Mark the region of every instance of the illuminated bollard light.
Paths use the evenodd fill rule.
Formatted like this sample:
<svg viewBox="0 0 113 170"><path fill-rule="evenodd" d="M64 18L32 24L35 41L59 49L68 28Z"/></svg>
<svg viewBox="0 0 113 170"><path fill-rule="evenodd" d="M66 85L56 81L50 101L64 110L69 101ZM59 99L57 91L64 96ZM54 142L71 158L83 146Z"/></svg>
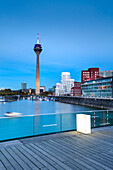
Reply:
<svg viewBox="0 0 113 170"><path fill-rule="evenodd" d="M91 116L90 115L80 114L76 114L76 119L77 131L85 134L90 134L91 132Z"/></svg>

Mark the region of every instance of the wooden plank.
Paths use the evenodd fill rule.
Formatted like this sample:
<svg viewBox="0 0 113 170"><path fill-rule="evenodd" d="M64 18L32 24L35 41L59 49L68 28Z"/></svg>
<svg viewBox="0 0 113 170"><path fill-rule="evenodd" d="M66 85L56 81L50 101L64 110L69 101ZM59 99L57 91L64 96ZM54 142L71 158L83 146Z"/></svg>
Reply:
<svg viewBox="0 0 113 170"><path fill-rule="evenodd" d="M47 155L45 156L43 151L43 153L39 152L42 150L38 150L37 151L38 147L36 147L32 144L26 144L25 146L28 148L37 155L47 162L53 166L53 165L57 163L49 157L49 159ZM34 147L33 148L33 146L34 146Z"/></svg>
<svg viewBox="0 0 113 170"><path fill-rule="evenodd" d="M29 168L28 164L25 163L21 156L18 156L18 154L15 149L14 147L10 147L12 148L7 148L7 150L12 156L22 167L24 169L30 170L30 166Z"/></svg>
<svg viewBox="0 0 113 170"><path fill-rule="evenodd" d="M69 169L69 167L65 166L66 165L54 157L44 151L37 146L33 144L30 144L31 146L35 148L35 151L36 149L38 153L41 152L41 153L46 155L47 157L48 155L48 159L49 158L54 162L53 166L55 167L59 167L59 169L62 168L68 169L67 168Z"/></svg>
<svg viewBox="0 0 113 170"><path fill-rule="evenodd" d="M78 142L79 143L76 143L72 140L68 139L70 140L66 139L65 141L63 140L62 142L66 143L63 145L67 145L69 148L69 149L74 151L78 150L79 153L85 155L89 153L92 154L95 154L95 149L88 147L84 146L86 145L82 145ZM97 151L98 153L100 152L98 151ZM89 152L89 151L90 151L91 152Z"/></svg>
<svg viewBox="0 0 113 170"><path fill-rule="evenodd" d="M95 169L99 170L103 170L103 168L102 168L98 165L99 166L96 165L92 162L88 160L84 157L79 159L79 160L83 162L84 162L89 165Z"/></svg>
<svg viewBox="0 0 113 170"><path fill-rule="evenodd" d="M48 170L48 168L44 167L42 167L41 170Z"/></svg>
<svg viewBox="0 0 113 170"><path fill-rule="evenodd" d="M47 150L50 148L46 149L44 148L46 147L44 147L39 144L35 145L37 144L30 144L30 146L31 146L37 150L39 152L40 152L52 160L56 162L58 158L59 160L63 162L65 160L58 157L57 158L57 159L56 158L56 157L52 157L57 155L52 152ZM48 154L48 152L49 152L49 153ZM51 154L52 154L52 155L51 156Z"/></svg>
<svg viewBox="0 0 113 170"><path fill-rule="evenodd" d="M54 152L53 153L53 149L52 149L47 146L41 144L43 143L39 144L40 143L37 144L35 143L36 146L39 146L37 147L43 150L52 156L56 159L61 162L64 162L65 160L65 159L61 157L63 157L62 154Z"/></svg>
<svg viewBox="0 0 113 170"><path fill-rule="evenodd" d="M66 157L67 159L65 160L68 160L63 162L62 167L66 168L65 167L66 165L69 166L71 164L75 165L78 169L81 168L79 169L84 169L85 167L81 165L76 163L76 165L74 161L74 160L71 159ZM42 145L42 146L38 144L34 144L37 145L39 147L40 147L45 150L45 145ZM54 152L56 156L58 153L57 151L57 154L55 150L51 150L53 151L52 154ZM47 151L49 154L49 148L50 150L49 146ZM68 164L67 165L67 163L68 163ZM61 164L60 165L61 167ZM70 166L70 168L71 168L71 167Z"/></svg>
<svg viewBox="0 0 113 170"><path fill-rule="evenodd" d="M0 160L0 170L6 170L6 169L2 162Z"/></svg>
<svg viewBox="0 0 113 170"><path fill-rule="evenodd" d="M91 168L92 167L92 169L95 169L92 167L92 165L89 164L83 163L80 161L80 162L78 161L79 163L81 162L81 164L85 167L88 168L88 167ZM60 149L61 147L64 147L64 145L61 145L57 143L56 145L55 141L54 142L53 141L51 141L55 147L58 147ZM76 155L78 151L78 149L76 150L76 152L74 153ZM76 160L76 159L74 159L74 156L72 155L73 159ZM66 150L68 147L65 147ZM69 154L71 154L70 152ZM59 145L57 146L57 145ZM80 157L79 158L80 159ZM50 141L49 141L50 142ZM58 146L59 146L59 147ZM72 151L72 150L71 150ZM81 156L82 156L82 155ZM78 159L77 160L78 160Z"/></svg>
<svg viewBox="0 0 113 170"><path fill-rule="evenodd" d="M1 151L0 152L0 160L4 165L6 168L6 169L10 170L14 170L14 168L7 159Z"/></svg>
<svg viewBox="0 0 113 170"><path fill-rule="evenodd" d="M101 157L100 155L99 157L96 153L95 155L91 155L91 158L96 161L99 162L108 167L111 168L113 167L113 162L107 160L106 162L106 159Z"/></svg>
<svg viewBox="0 0 113 170"><path fill-rule="evenodd" d="M14 168L22 170L22 167L16 162L18 161L14 161L16 160L10 155L6 149L2 148L1 151L8 160L10 163Z"/></svg>
<svg viewBox="0 0 113 170"><path fill-rule="evenodd" d="M67 164L65 165L71 166L71 165L76 168L78 169L82 169L85 170L87 168L76 161L74 160L70 160L63 163ZM72 169L73 169L73 168L72 167Z"/></svg>
<svg viewBox="0 0 113 170"><path fill-rule="evenodd" d="M63 141L58 141L56 142L60 145L58 146L62 145L66 150L67 147L67 150L73 152L71 153L76 154L76 158L81 157L82 154L82 158L87 152L85 152L87 151L83 152L83 148L79 148L79 144L68 142L70 141L66 141L62 140Z"/></svg>
<svg viewBox="0 0 113 170"><path fill-rule="evenodd" d="M62 167L57 164L54 165L55 169L60 170L64 170L66 169ZM68 167L70 167L69 165Z"/></svg>
<svg viewBox="0 0 113 170"><path fill-rule="evenodd" d="M94 163L96 165L98 165L102 168L107 170L111 170L112 169L107 166L103 165L103 163L101 163L92 159L91 160L91 156L90 158L86 156L85 158L90 161Z"/></svg>
<svg viewBox="0 0 113 170"><path fill-rule="evenodd" d="M100 161L102 159L101 156L102 155L98 156L97 154L100 154L98 153L97 153L95 149L94 148L95 152L94 151L93 155L95 158L96 159L97 157L97 161L100 157ZM110 167L112 167L112 164L109 160L108 162ZM104 160L103 158L102 162L103 160L105 165L106 164L107 166L106 159ZM90 153L92 157L92 154L89 146L89 155ZM99 152L101 151L99 150L98 148ZM85 148L85 147L84 146L84 148ZM88 148L87 147L87 149L88 149ZM101 152L102 154L102 151ZM96 155L95 154L96 152ZM110 164L111 164L111 165L110 166Z"/></svg>
<svg viewBox="0 0 113 170"><path fill-rule="evenodd" d="M31 162L33 167L31 168L35 167L34 168L40 169L39 168L45 167L33 156L35 154L32 155L25 150L24 151L23 146L19 146L15 148L18 149L19 152L25 156L27 160Z"/></svg>
<svg viewBox="0 0 113 170"><path fill-rule="evenodd" d="M81 165L82 165L87 169L95 170L95 168L94 168L88 164L78 159L76 159L75 162L80 164Z"/></svg>
<svg viewBox="0 0 113 170"><path fill-rule="evenodd" d="M67 160L67 162L69 158L72 159L76 158L76 155L72 154L74 155L72 155L71 151L66 151L68 150L64 149L63 144L62 147L59 147L48 142L44 143L44 144L49 146L49 147L53 149L53 153L54 151L57 155L57 153L61 153L63 157L64 156L67 158L64 160Z"/></svg>
<svg viewBox="0 0 113 170"><path fill-rule="evenodd" d="M80 137L82 141L86 141L88 144L92 144L92 141L95 147L95 142L97 147L98 147L98 146L103 144L104 145L106 145L106 146L106 148L104 149L111 147L109 146L113 146L113 144L108 143L108 144L107 146L106 144L106 141L104 140L100 140L97 136L91 135L87 135L87 138L85 138L82 136ZM76 140L75 136L74 138L73 136L72 138ZM99 134L102 135L104 134ZM82 142L82 144L83 144L83 143Z"/></svg>
<svg viewBox="0 0 113 170"><path fill-rule="evenodd" d="M0 142L0 148L4 148L16 145L23 144L18 140L14 140L10 141Z"/></svg>
<svg viewBox="0 0 113 170"><path fill-rule="evenodd" d="M55 144L55 142L51 141L51 142ZM50 142L50 141L49 140L49 142Z"/></svg>
<svg viewBox="0 0 113 170"><path fill-rule="evenodd" d="M35 145L36 145L45 150L49 153L55 157L59 160L60 160L60 157L62 162L68 160L67 159L67 157L61 153L56 151L56 150L50 147L46 144L41 143L40 145L35 143ZM63 161L62 160L63 158Z"/></svg>
<svg viewBox="0 0 113 170"><path fill-rule="evenodd" d="M23 146L21 147L28 152L30 154L36 158L34 159L36 159L42 163L40 164L42 164L49 169L54 170L56 169L47 162L40 157L29 149L27 147Z"/></svg>
<svg viewBox="0 0 113 170"><path fill-rule="evenodd" d="M49 147L52 147L52 148L57 150L57 152L60 152L63 154L67 157L67 160L70 158L70 159L74 159L78 157L76 155L75 152L73 153L73 149L69 149L68 146L64 146L65 145L59 144L57 143L55 144L55 141L54 144L52 142L49 141L48 143L47 143ZM81 156L81 154L78 155ZM52 145L54 145L52 146ZM78 152L80 152L78 151Z"/></svg>
<svg viewBox="0 0 113 170"><path fill-rule="evenodd" d="M78 170L81 169L80 166L78 167L73 164L72 163L67 161L68 162L64 162L64 163L74 170ZM85 167L84 166L84 168L85 168ZM59 170L59 169L58 168L58 170Z"/></svg>

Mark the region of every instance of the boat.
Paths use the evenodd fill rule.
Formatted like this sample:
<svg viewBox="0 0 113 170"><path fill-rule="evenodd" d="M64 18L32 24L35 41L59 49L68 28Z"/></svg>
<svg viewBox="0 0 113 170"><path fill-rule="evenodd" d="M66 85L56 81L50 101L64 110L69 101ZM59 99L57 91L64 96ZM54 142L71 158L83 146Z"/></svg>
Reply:
<svg viewBox="0 0 113 170"><path fill-rule="evenodd" d="M7 100L3 99L0 99L0 102L5 102Z"/></svg>
<svg viewBox="0 0 113 170"><path fill-rule="evenodd" d="M42 101L42 98L39 98L39 101Z"/></svg>
<svg viewBox="0 0 113 170"><path fill-rule="evenodd" d="M22 115L21 113L15 112L8 112L4 113L5 116L10 117L18 117Z"/></svg>
<svg viewBox="0 0 113 170"><path fill-rule="evenodd" d="M6 101L5 98L1 97L0 98L0 102L5 102Z"/></svg>

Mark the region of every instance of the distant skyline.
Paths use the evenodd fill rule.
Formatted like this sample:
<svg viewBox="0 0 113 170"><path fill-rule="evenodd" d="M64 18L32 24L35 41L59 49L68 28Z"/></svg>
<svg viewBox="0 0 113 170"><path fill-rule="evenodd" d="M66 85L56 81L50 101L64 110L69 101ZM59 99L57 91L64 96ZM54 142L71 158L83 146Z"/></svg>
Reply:
<svg viewBox="0 0 113 170"><path fill-rule="evenodd" d="M39 40L42 46L43 50L40 56L40 86L46 86L46 90L51 87L60 81L61 72L70 72L71 78L77 81L81 81L81 70L87 69L91 67L99 67L100 71L107 70L113 70L113 4L113 0L41 0L43 1L35 0L21 0L17 1L13 0L3 0L5 1L0 0L0 88L6 88L17 89L21 88L21 82L26 81L29 88L35 88L36 72L36 55L33 50L34 45L37 39L37 33L39 33Z"/></svg>

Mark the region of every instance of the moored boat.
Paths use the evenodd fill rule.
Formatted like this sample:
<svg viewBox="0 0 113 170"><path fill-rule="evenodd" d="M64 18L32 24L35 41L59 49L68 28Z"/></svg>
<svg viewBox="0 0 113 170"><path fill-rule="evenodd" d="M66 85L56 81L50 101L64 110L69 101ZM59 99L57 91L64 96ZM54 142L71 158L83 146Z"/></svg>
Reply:
<svg viewBox="0 0 113 170"><path fill-rule="evenodd" d="M8 112L4 113L5 116L10 117L18 117L22 115L21 113L15 112Z"/></svg>

